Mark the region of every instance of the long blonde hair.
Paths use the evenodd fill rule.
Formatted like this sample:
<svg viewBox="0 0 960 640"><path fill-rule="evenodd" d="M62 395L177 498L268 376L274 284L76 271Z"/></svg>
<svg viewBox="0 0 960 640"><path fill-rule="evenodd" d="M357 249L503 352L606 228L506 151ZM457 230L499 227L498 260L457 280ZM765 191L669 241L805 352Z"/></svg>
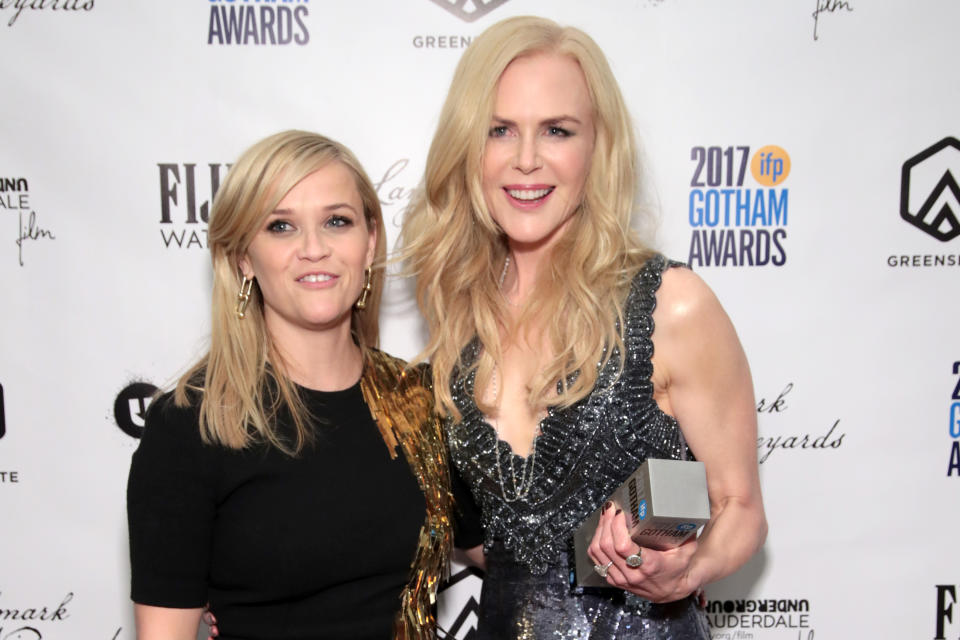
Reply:
<svg viewBox="0 0 960 640"><path fill-rule="evenodd" d="M363 206L367 230L376 230L375 258L372 270L372 289L363 311L351 310L351 333L365 355L368 348L377 346L379 338L379 308L383 289L386 237L379 199L371 182L356 157L344 145L318 134L302 131L284 131L261 140L245 151L231 168L214 199L208 230L213 272L211 339L209 352L178 380L174 397L178 406L191 404L193 393L200 393L200 430L204 441L237 449L264 441L289 454L296 455L310 439L309 415L292 381L286 376L284 361L266 327L260 290L255 280L244 318L237 317L236 307L241 281L239 263L267 216L296 184L313 172L336 161L352 172ZM290 443L277 432L277 415L281 409L288 411L295 425L295 439Z"/></svg>
<svg viewBox="0 0 960 640"><path fill-rule="evenodd" d="M427 159L424 182L404 221L401 238L408 270L417 277L417 300L430 332L430 339L420 357L431 360L438 407L459 419L450 392L451 376L456 368L461 378L476 368L475 400L482 409L487 409L481 396L502 356L501 329L508 326L505 302L499 290L499 276L508 252L505 235L491 216L482 193L482 161L499 79L506 67L518 57L544 52L569 56L582 68L594 110L595 146L580 205L563 237L557 242L545 268L540 268L535 289L513 330L514 338L528 330L537 317L554 319L546 334L551 350L550 359L530 383L529 402L532 407L567 406L586 396L597 382L597 363L605 364L615 348L622 352L623 303L634 273L653 253L643 245L629 224L635 207L637 160L631 121L616 81L601 50L585 32L538 17L517 17L498 22L474 39L457 66ZM461 351L476 336L482 349L479 359L465 368Z"/></svg>

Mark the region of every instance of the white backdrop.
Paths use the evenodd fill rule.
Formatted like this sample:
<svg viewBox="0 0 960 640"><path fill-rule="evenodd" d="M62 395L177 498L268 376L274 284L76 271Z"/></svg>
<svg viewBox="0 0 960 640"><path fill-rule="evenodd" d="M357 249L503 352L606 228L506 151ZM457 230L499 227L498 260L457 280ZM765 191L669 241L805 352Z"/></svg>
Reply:
<svg viewBox="0 0 960 640"><path fill-rule="evenodd" d="M959 3L954 1L572 0L259 0L0 0L0 306L0 639L133 639L124 504L126 475L150 385L163 386L202 352L207 331L210 278L203 220L217 175L251 142L283 128L307 128L333 136L352 147L379 186L392 243L411 189L416 187L453 67L472 35L510 15L539 14L586 29L606 51L631 108L644 153L648 200L659 219L656 246L693 266L716 291L737 326L752 365L760 414L759 458L771 534L762 552L739 574L707 590L715 639L960 638L960 556L956 551L960 498L960 298L960 189ZM404 358L418 352L423 331L412 303L395 283L383 316L383 347ZM469 638L479 579L461 571L444 598L443 624L453 638ZM229 25L243 18L239 40Z"/></svg>

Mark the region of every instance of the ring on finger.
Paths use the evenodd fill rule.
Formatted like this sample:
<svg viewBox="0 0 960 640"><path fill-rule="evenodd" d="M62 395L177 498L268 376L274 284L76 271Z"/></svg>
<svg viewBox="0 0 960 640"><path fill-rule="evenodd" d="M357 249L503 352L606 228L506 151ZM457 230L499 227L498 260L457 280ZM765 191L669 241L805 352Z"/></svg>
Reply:
<svg viewBox="0 0 960 640"><path fill-rule="evenodd" d="M594 567L595 571L602 577L606 579L609 568L614 564L612 560L604 565L595 564Z"/></svg>
<svg viewBox="0 0 960 640"><path fill-rule="evenodd" d="M625 562L628 566L632 568L636 568L642 565L643 561L641 554L641 550L637 550L639 551L630 555L625 558Z"/></svg>

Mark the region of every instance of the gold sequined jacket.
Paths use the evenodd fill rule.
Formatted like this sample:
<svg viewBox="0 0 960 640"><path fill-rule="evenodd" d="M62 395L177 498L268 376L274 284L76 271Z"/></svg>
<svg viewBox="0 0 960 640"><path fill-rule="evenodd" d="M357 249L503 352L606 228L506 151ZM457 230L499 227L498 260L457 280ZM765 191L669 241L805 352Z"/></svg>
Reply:
<svg viewBox="0 0 960 640"><path fill-rule="evenodd" d="M362 393L392 458L396 458L398 448L402 451L426 499L426 515L411 568L410 580L401 593L401 605L394 624L395 640L433 640L436 636L433 608L439 581L445 574L452 543L452 512L453 506L446 446L440 422L434 410L434 398L427 366L407 367L407 363L372 348L367 353L361 384Z"/></svg>

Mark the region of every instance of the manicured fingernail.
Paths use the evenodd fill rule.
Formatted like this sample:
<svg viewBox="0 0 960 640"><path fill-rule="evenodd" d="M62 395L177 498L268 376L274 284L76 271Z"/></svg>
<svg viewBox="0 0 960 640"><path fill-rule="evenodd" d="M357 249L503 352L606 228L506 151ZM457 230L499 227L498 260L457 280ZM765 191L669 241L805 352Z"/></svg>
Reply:
<svg viewBox="0 0 960 640"><path fill-rule="evenodd" d="M615 515L618 515L622 513L622 510L618 508L615 513Z"/></svg>
<svg viewBox="0 0 960 640"><path fill-rule="evenodd" d="M601 514L605 513L608 509L612 507L613 505L612 501L607 501L609 502L606 502L601 511Z"/></svg>

